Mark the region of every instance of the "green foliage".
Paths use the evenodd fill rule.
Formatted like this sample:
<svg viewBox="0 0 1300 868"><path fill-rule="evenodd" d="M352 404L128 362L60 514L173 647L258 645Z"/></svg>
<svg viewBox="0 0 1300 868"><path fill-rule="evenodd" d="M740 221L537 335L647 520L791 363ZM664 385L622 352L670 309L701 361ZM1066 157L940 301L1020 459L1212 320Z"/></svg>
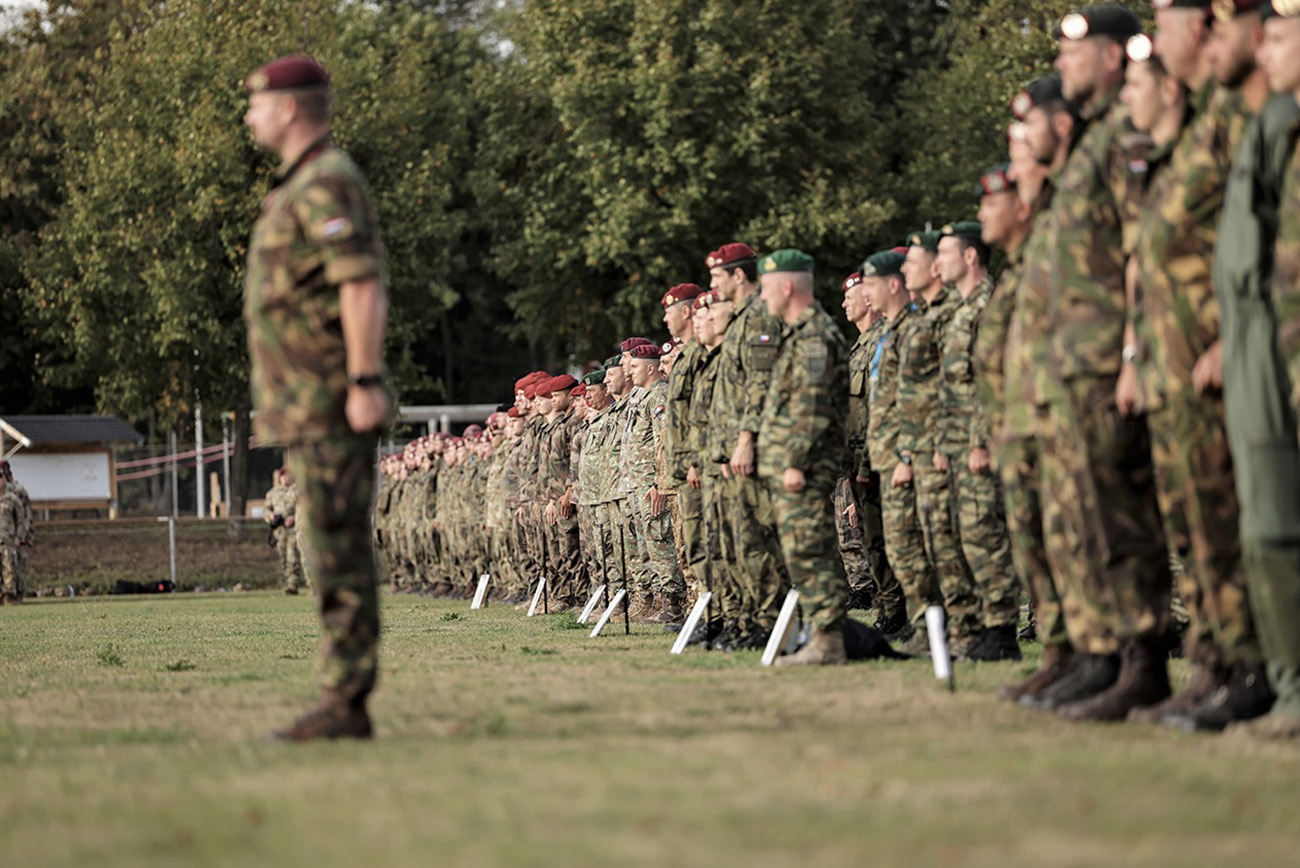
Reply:
<svg viewBox="0 0 1300 868"><path fill-rule="evenodd" d="M111 642L97 652L97 658L99 665L109 667L122 667L126 664L119 650L119 649Z"/></svg>
<svg viewBox="0 0 1300 868"><path fill-rule="evenodd" d="M191 671L197 668L195 664L184 658L180 658L172 662L164 664L164 670L170 672L178 672Z"/></svg>

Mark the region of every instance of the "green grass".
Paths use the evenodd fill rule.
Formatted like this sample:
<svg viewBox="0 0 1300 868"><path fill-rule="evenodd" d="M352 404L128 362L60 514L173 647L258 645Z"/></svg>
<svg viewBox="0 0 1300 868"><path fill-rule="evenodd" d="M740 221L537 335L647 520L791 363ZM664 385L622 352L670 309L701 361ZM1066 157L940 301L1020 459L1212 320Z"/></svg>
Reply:
<svg viewBox="0 0 1300 868"><path fill-rule="evenodd" d="M1127 726L1073 725L996 701L995 687L1030 670L1035 663L956 666L958 692L949 696L922 661L866 663L824 671L763 670L756 653L668 655L669 637L656 630L612 625L594 641L567 615L533 617L503 604L472 612L466 602L385 597L382 682L373 703L378 738L371 744L274 745L261 740L266 731L287 722L315 696L311 673L318 628L310 599L257 594L35 601L0 614L0 865L647 865L1145 865L1295 864L1300 751Z"/></svg>

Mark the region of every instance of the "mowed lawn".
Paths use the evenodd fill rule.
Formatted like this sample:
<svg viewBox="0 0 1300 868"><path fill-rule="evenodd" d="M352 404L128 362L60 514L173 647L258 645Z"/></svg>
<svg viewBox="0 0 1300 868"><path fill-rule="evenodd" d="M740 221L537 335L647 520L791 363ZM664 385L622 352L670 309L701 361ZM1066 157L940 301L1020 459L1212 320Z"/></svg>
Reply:
<svg viewBox="0 0 1300 868"><path fill-rule="evenodd" d="M957 692L950 695L923 661L864 663L817 672L762 669L757 653L668 655L670 638L654 629L613 626L593 640L565 614L533 617L504 604L475 612L464 602L384 595L383 681L373 703L378 736L374 742L277 746L262 738L314 698L313 661L318 629L310 599L257 593L32 601L0 612L0 866L81 865L709 865L1279 865L1300 863L1300 746L1261 746L1129 726L1072 725L995 700L995 688L1033 668L1024 664L957 664Z"/></svg>

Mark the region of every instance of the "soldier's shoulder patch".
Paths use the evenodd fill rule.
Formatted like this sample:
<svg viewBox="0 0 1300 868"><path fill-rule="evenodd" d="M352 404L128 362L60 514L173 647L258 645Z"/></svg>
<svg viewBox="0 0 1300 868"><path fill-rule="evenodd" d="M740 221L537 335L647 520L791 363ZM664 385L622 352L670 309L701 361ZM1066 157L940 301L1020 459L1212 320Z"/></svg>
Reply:
<svg viewBox="0 0 1300 868"><path fill-rule="evenodd" d="M661 403L656 405L652 412L653 416L659 416L664 412L665 408L665 404Z"/></svg>
<svg viewBox="0 0 1300 868"><path fill-rule="evenodd" d="M320 234L322 238L327 239L341 235L347 231L349 221L343 217L336 217L326 221L321 225Z"/></svg>
<svg viewBox="0 0 1300 868"><path fill-rule="evenodd" d="M828 366L829 352L828 347L824 339L818 338L802 342L802 350L805 361L807 373L810 378L819 379L825 376Z"/></svg>

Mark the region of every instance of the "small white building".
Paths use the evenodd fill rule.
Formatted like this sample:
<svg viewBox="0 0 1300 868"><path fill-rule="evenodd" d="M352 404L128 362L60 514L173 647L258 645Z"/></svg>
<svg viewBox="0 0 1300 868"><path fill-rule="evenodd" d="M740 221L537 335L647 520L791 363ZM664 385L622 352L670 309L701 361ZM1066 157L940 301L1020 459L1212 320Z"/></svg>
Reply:
<svg viewBox="0 0 1300 868"><path fill-rule="evenodd" d="M32 415L0 417L0 455L9 460L14 476L28 491L35 509L49 511L81 509L107 509L110 518L117 518L114 443L142 444L145 438L118 417L98 415Z"/></svg>

